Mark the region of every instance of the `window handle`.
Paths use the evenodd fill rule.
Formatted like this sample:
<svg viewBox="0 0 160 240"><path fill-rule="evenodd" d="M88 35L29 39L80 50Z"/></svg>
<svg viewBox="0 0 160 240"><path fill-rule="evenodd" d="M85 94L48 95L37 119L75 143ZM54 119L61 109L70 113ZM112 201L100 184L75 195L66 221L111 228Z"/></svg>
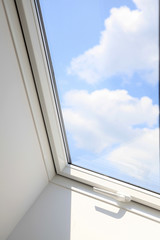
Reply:
<svg viewBox="0 0 160 240"><path fill-rule="evenodd" d="M114 193L103 189L98 189L100 188L93 187L93 191L94 191L101 194L111 197L116 200L122 202L130 202L132 199L130 195L128 195L118 192Z"/></svg>

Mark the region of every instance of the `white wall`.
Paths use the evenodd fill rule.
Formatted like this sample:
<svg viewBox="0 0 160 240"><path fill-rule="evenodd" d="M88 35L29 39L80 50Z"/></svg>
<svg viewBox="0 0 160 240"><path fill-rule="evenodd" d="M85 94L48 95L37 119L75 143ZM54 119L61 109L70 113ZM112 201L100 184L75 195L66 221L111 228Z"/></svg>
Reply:
<svg viewBox="0 0 160 240"><path fill-rule="evenodd" d="M42 151L36 129L34 123L32 114L28 100L19 63L13 43L2 1L0 0L0 240L4 240L14 228L17 223L33 203L48 182L48 176L44 162ZM37 114L39 110L39 121L42 121L39 108L37 110ZM28 62L24 58L25 64L23 64L27 67ZM18 24L15 29L20 33ZM25 55L25 47L24 49L24 54L27 60L27 55ZM53 166L52 168L52 176L53 174ZM32 81L31 77L28 80ZM28 76L31 76L30 72ZM34 94L36 95L34 88Z"/></svg>
<svg viewBox="0 0 160 240"><path fill-rule="evenodd" d="M159 240L160 234L160 223L154 221L121 208L103 202L75 191L70 190L60 186L50 183L46 188L30 210L27 213L19 224L12 233L8 240L57 240L115 240L119 239L128 240Z"/></svg>

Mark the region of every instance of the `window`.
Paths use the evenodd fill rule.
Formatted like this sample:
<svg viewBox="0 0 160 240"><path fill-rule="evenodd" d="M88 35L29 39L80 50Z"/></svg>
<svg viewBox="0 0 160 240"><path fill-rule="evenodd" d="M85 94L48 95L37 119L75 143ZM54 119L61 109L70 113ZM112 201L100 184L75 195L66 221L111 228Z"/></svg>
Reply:
<svg viewBox="0 0 160 240"><path fill-rule="evenodd" d="M70 6L64 5L67 1L39 1L28 3L17 1L21 21L31 62L43 113L56 167L57 173L75 179L93 186L111 190L115 192L119 191L130 195L133 200L156 208L160 206L159 160L158 155L159 146L158 137L159 132L158 116L159 112L158 107L158 0L150 1L144 6L142 1L127 1L113 1L107 5L109 1L79 1L79 5L73 1L74 12ZM64 119L63 125L51 61L53 62ZM45 28L49 44L48 49L44 28ZM69 35L70 28L76 31L74 36L72 31ZM56 18L51 24L50 16ZM50 7L49 3L54 5L53 12ZM66 128L67 140L65 135L64 124ZM42 20L41 11L44 19L44 26ZM67 18L67 13L71 18ZM50 35L54 33L54 38ZM149 168L152 163L153 168ZM70 160L69 149L71 154Z"/></svg>

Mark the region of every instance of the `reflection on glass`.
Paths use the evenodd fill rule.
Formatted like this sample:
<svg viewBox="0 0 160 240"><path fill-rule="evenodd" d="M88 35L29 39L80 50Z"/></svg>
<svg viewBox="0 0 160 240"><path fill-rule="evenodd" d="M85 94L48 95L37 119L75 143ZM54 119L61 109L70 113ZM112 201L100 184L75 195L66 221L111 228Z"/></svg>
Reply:
<svg viewBox="0 0 160 240"><path fill-rule="evenodd" d="M158 53L158 0L150 0L146 1L140 0L115 0L111 1L97 0L93 1L89 0L76 1L72 0L68 1L62 0L56 1L48 0L46 1L40 0L41 6L58 88L68 141L73 164L89 169L156 192L160 193L159 140L159 127L158 86L159 82L158 69L159 56Z"/></svg>

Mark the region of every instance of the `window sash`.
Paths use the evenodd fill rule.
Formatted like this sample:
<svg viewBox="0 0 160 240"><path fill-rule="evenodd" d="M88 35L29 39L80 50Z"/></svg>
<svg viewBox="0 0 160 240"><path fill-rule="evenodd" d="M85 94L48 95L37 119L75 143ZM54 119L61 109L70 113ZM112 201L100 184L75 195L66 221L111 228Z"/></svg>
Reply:
<svg viewBox="0 0 160 240"><path fill-rule="evenodd" d="M55 80L45 35L43 30L43 26L41 21L41 17L38 8L38 1L31 0L29 1L21 0L17 0L16 3L27 48L36 85L42 111L52 152L55 166L57 174L76 180L94 187L96 187L112 191L113 192L121 192L130 195L133 201L149 206L156 209L160 210L160 195L140 188L127 183L122 182L100 174L69 164L70 158L65 134L63 124L61 113L59 106L59 101L57 97L57 91L54 85Z"/></svg>

